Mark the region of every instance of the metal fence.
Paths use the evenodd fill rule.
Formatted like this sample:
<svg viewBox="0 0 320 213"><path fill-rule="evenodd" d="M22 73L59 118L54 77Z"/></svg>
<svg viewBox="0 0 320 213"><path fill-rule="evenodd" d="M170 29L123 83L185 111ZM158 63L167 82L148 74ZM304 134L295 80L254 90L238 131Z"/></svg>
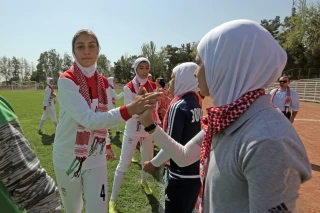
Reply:
<svg viewBox="0 0 320 213"><path fill-rule="evenodd" d="M301 80L292 82L289 86L299 94L299 98L301 101L305 101L314 102L320 103L320 79L309 79L303 80L304 79ZM44 90L46 86L33 86L13 85L0 85L0 90ZM275 83L267 89L266 91L268 94L271 90L279 87L279 83ZM116 88L114 89L120 90L124 89L123 88L124 84L116 84ZM54 88L58 89L57 87Z"/></svg>
<svg viewBox="0 0 320 213"><path fill-rule="evenodd" d="M0 90L43 90L47 87L43 85L15 85L11 84L13 85L0 85ZM123 88L124 84L116 84L116 85L115 89L120 90L124 89ZM57 85L55 85L54 89L58 90L58 89Z"/></svg>

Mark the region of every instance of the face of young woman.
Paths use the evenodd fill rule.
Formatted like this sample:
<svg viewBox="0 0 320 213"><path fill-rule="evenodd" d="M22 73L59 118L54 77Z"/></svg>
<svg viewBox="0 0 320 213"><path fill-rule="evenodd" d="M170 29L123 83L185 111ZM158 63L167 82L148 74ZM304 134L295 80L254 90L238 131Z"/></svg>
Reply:
<svg viewBox="0 0 320 213"><path fill-rule="evenodd" d="M97 60L97 59L99 52L99 48L95 38L94 37L94 36L86 34L82 34L75 40L74 51L75 56L79 64L84 67L89 67L93 65Z"/></svg>
<svg viewBox="0 0 320 213"><path fill-rule="evenodd" d="M170 93L174 95L174 91L175 77L173 73L172 72L171 79L169 82L169 85L168 90Z"/></svg>
<svg viewBox="0 0 320 213"><path fill-rule="evenodd" d="M138 66L136 70L138 76L142 79L146 79L148 78L149 70L150 72L150 67L148 63L146 62L141 62Z"/></svg>
<svg viewBox="0 0 320 213"><path fill-rule="evenodd" d="M197 54L196 59L196 63L197 63L199 67L198 68L195 72L194 74L197 79L199 84L198 86L200 90L200 94L203 96L209 96L209 89L206 80L205 72L205 68L203 63L199 55L200 54Z"/></svg>

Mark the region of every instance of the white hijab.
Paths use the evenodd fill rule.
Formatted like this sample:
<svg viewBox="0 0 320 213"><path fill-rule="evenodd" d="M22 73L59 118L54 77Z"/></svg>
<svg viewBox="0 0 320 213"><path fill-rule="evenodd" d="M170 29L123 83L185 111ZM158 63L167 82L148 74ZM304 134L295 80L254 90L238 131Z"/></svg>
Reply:
<svg viewBox="0 0 320 213"><path fill-rule="evenodd" d="M114 87L114 83L113 85L114 81L114 77L108 77L108 84L112 86L113 87Z"/></svg>
<svg viewBox="0 0 320 213"><path fill-rule="evenodd" d="M148 77L145 79L140 78L136 71L136 70L141 62L146 62L150 65L149 66L151 66L150 63L150 62L147 58L143 57L139 57L141 58L136 59L135 63L134 61L132 68L133 67L135 74L136 74L134 79L136 79L139 83L143 85L148 81Z"/></svg>
<svg viewBox="0 0 320 213"><path fill-rule="evenodd" d="M279 44L268 31L258 24L249 20L237 20L225 23L213 29L202 38L197 48L200 58L204 64L205 70L206 80L213 103L213 105L217 107L232 103L247 92L261 88L266 88L277 80L280 76L287 62L287 57L286 53Z"/></svg>
<svg viewBox="0 0 320 213"><path fill-rule="evenodd" d="M48 77L46 80L47 85L51 85L50 82L50 81L54 79L52 77Z"/></svg>
<svg viewBox="0 0 320 213"><path fill-rule="evenodd" d="M175 76L174 91L174 96L178 96L187 92L191 91L198 92L199 90L198 86L198 82L195 76L194 77L194 73L198 67L198 65L192 62L188 62L180 64L173 69L173 75Z"/></svg>

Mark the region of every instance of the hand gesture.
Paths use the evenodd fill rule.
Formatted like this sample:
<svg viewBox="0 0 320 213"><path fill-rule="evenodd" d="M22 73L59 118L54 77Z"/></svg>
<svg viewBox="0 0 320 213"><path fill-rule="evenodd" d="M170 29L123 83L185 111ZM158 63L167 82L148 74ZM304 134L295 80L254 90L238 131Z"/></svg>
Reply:
<svg viewBox="0 0 320 213"><path fill-rule="evenodd" d="M114 153L111 149L107 149L106 152L106 157L108 161L113 161L116 157Z"/></svg>
<svg viewBox="0 0 320 213"><path fill-rule="evenodd" d="M154 171L155 167L150 161L146 161L145 163L144 161L144 165L143 169L145 172L152 173Z"/></svg>
<svg viewBox="0 0 320 213"><path fill-rule="evenodd" d="M142 86L141 86L138 93L132 103L128 104L127 107L128 113L129 115L140 114L146 110L149 109L153 109L156 105L156 103L160 100L161 96L162 93L157 92L147 93L146 89Z"/></svg>

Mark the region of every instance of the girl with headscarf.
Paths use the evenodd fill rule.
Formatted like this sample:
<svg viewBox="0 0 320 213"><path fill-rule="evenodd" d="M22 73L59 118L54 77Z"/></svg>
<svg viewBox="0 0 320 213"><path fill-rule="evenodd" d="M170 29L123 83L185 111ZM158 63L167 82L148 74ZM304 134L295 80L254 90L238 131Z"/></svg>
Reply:
<svg viewBox="0 0 320 213"><path fill-rule="evenodd" d="M116 108L115 103L115 101L120 99L121 97L122 99L123 93L122 91L118 96L114 88L114 77L109 77L108 80L109 87L108 88L108 109L110 110ZM116 130L116 134L120 134L121 132L118 127L118 126L119 125L115 126Z"/></svg>
<svg viewBox="0 0 320 213"><path fill-rule="evenodd" d="M45 93L43 105L43 114L41 118L39 127L38 132L40 134L42 134L42 128L48 116L50 116L51 119L55 126L56 128L58 124L56 117L55 104L56 93L54 91L54 87L53 78L49 77L48 77L46 81L47 85L46 90L45 88Z"/></svg>
<svg viewBox="0 0 320 213"><path fill-rule="evenodd" d="M169 92L174 95L174 99L172 100L164 118L163 129L170 137L182 145L186 145L191 139L201 131L201 126L200 122L202 117L202 110L199 101L200 98L197 94L199 90L197 81L194 75L194 73L198 67L194 62L187 62L179 65L173 69L171 80L169 83ZM170 160L170 165L166 172L167 184L165 191L165 212L168 213L182 212L187 213L191 213L194 208L194 203L196 202L199 191L201 185L199 171L199 160L186 167L180 167L161 149L157 156L150 161L145 163L144 171L152 172L154 168L160 166L167 161Z"/></svg>
<svg viewBox="0 0 320 213"><path fill-rule="evenodd" d="M53 162L56 179L62 202L67 213L77 213L82 212L83 204L82 193L84 194L86 205L86 212L103 213L108 212L108 196L107 167L106 158L109 160L115 159L109 143L107 129L125 122L134 114L140 113L157 102L160 95L155 93L141 96L142 88L140 88L139 95L131 103L112 110L108 110L108 97L107 93L108 83L107 79L97 71L97 60L100 48L98 40L95 34L89 30L80 30L75 35L72 41L72 50L74 54L75 61L70 69L60 75L58 82L59 91L60 117L60 122L56 131L53 149Z"/></svg>
<svg viewBox="0 0 320 213"><path fill-rule="evenodd" d="M116 209L116 202L124 177L135 151L136 146L139 140L141 144L140 150L142 157L142 162L151 160L153 157L154 146L152 137L145 131L139 120L139 115L135 115L126 122L122 144L121 154L119 162L115 172L112 193L109 204L111 213L117 212ZM137 93L140 86L143 86L148 93L153 92L156 88L156 84L148 79L148 75L150 70L150 63L148 59L143 57L139 57L133 64L133 68L136 74L132 81L131 81L124 86L124 104L128 104L132 102ZM144 191L147 195L151 195L152 191L147 182L147 173L142 170L141 185ZM152 115L157 114L154 109Z"/></svg>
<svg viewBox="0 0 320 213"><path fill-rule="evenodd" d="M197 212L224 213L236 212L241 213L282 212L295 212L300 185L311 178L311 169L305 148L294 128L285 116L280 116L278 111L270 104L270 95L265 93L265 89L279 78L287 60L287 55L270 33L257 23L247 20L236 20L220 25L212 30L202 38L197 48L198 52L196 60L199 68L195 73L198 80L201 94L212 98L214 106L207 109L207 115L202 121L202 131L184 146L178 143L152 122L151 109L139 115L141 123L148 128L152 137L170 158L182 168L200 160L200 170L201 186L196 205Z"/></svg>

